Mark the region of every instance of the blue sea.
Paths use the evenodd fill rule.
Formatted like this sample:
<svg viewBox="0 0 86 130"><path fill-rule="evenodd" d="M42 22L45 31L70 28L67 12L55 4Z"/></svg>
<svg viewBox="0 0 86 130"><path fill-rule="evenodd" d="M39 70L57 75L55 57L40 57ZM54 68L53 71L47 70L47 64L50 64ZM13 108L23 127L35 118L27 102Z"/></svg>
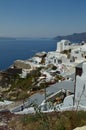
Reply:
<svg viewBox="0 0 86 130"><path fill-rule="evenodd" d="M47 51L54 51L56 50L57 42L56 40L48 39L30 39L28 40L0 40L0 70L4 70L6 69L11 65L12 65L14 61L18 59L25 60L30 58L35 55L35 53L43 51L49 52Z"/></svg>

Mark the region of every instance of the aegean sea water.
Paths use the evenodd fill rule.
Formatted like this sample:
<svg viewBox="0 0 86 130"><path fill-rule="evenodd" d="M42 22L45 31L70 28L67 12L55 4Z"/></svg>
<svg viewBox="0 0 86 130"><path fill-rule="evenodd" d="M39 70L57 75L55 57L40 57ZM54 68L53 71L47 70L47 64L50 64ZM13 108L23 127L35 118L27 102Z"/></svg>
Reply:
<svg viewBox="0 0 86 130"><path fill-rule="evenodd" d="M6 69L11 65L12 65L14 61L18 59L25 60L30 58L35 55L35 53L43 51L49 52L47 51L54 51L56 50L57 42L56 40L50 39L30 39L28 40L0 40L0 70L2 70Z"/></svg>

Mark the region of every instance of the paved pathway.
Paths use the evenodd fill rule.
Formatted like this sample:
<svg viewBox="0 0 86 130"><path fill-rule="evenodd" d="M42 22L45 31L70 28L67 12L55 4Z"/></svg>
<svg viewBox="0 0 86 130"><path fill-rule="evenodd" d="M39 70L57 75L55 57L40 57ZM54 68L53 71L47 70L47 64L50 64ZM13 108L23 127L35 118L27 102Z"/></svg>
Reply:
<svg viewBox="0 0 86 130"><path fill-rule="evenodd" d="M70 92L74 93L74 82L69 80L65 80L65 81L60 82L50 86L51 87L46 88L46 95L47 97L57 92L62 89L69 90L70 90ZM33 95L23 104L21 104L21 105L13 109L12 111L15 112L21 111L21 110L22 106L21 108L22 105L26 108L31 106L31 105L35 104L39 106L43 101L45 98L45 94L37 93Z"/></svg>

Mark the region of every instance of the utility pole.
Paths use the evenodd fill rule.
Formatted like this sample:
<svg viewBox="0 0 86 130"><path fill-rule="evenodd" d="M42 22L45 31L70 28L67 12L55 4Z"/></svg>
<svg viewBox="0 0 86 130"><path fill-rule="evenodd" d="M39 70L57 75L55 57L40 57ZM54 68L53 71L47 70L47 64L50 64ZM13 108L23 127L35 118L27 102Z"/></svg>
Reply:
<svg viewBox="0 0 86 130"><path fill-rule="evenodd" d="M46 100L46 84L45 86L45 102Z"/></svg>
<svg viewBox="0 0 86 130"><path fill-rule="evenodd" d="M47 94L46 96L46 82L44 85L45 96L45 100L44 111L48 111L47 110L46 98Z"/></svg>

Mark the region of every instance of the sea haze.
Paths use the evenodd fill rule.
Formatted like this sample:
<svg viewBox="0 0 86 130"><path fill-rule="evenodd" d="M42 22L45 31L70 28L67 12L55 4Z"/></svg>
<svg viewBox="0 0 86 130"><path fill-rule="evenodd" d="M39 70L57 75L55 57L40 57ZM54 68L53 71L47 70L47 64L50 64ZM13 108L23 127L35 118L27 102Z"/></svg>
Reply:
<svg viewBox="0 0 86 130"><path fill-rule="evenodd" d="M43 51L49 52L47 51L54 51L56 50L56 46L57 42L56 40L48 39L30 39L28 40L0 40L0 70L2 70L6 69L11 65L12 65L14 61L18 59L22 59L23 60L28 59L33 56L35 55L35 53Z"/></svg>

